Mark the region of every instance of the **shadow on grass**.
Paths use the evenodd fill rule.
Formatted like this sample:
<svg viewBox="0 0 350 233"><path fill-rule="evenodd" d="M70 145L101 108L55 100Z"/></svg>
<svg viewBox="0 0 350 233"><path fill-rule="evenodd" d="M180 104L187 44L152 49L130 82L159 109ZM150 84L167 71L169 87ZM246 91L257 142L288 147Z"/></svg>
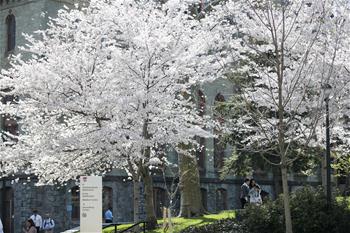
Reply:
<svg viewBox="0 0 350 233"><path fill-rule="evenodd" d="M219 220L224 219L231 218L235 218L235 212L233 211L225 211L218 214L213 214L205 215L201 217L191 218L182 218L176 217L178 218L173 218L172 221L174 228L174 232L176 233L181 231L189 227L197 227L205 225L210 224ZM163 221L161 220L159 221L158 222L158 229L150 231L147 232L149 233L163 233L162 227Z"/></svg>
<svg viewBox="0 0 350 233"><path fill-rule="evenodd" d="M176 217L172 218L172 223L174 228L174 232L176 233L181 231L191 226L196 227L204 225L213 223L214 222L222 219L233 218L236 216L235 211L224 211L218 214L208 214L201 217L190 218ZM147 233L163 233L163 220L158 220L158 226L157 230L147 231ZM126 225L122 225L118 227L118 233L120 231L119 230L126 229ZM109 229L103 232L107 233L110 233L115 232L111 229Z"/></svg>

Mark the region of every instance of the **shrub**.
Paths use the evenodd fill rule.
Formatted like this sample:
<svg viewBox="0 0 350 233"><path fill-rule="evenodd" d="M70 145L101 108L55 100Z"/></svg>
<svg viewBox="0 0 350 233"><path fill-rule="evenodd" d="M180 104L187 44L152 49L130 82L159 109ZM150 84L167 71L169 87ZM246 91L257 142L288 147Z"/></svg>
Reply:
<svg viewBox="0 0 350 233"><path fill-rule="evenodd" d="M306 187L293 193L290 200L293 226L293 231L299 233L344 233L349 232L350 226L350 210L346 201L340 202L334 201L330 209L327 208L326 197L323 190L319 188ZM242 226L250 233L284 233L284 220L283 201L282 196L273 202L268 202L261 206L249 206L239 214L238 218L240 218Z"/></svg>
<svg viewBox="0 0 350 233"><path fill-rule="evenodd" d="M284 219L283 218L283 209L279 199L274 202L268 201L263 205L259 206L253 205L249 205L246 209L239 212L238 217L241 221L241 224L246 231L252 233L284 233L283 223Z"/></svg>
<svg viewBox="0 0 350 233"><path fill-rule="evenodd" d="M236 220L234 219L222 219L206 225L196 227L194 226L187 228L186 229L181 231L180 233L218 233L242 233L245 231L242 231L241 227L238 225Z"/></svg>

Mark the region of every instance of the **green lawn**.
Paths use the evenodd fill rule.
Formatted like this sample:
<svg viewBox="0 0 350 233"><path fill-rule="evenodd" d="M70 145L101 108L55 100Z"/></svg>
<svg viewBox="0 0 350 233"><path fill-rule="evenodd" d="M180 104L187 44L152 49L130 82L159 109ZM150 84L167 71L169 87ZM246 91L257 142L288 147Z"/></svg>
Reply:
<svg viewBox="0 0 350 233"><path fill-rule="evenodd" d="M117 229L118 232L121 230L127 229L129 227L133 225L134 224L124 224L117 227ZM110 228L103 229L103 233L114 233L114 227L108 227Z"/></svg>
<svg viewBox="0 0 350 233"><path fill-rule="evenodd" d="M172 222L174 226L174 232L176 233L190 226L199 226L212 223L213 222L221 219L230 218L234 218L235 216L235 211L224 211L218 214L212 214L204 215L203 217L195 218L180 218L176 217L172 218ZM158 220L159 228L155 230L152 231L148 231L148 233L163 233L162 224L163 224L163 220ZM114 232L114 228L106 228L108 229L104 229L103 233L112 233ZM128 227L132 225L130 224L126 224L128 225L124 225L118 226L118 230L126 229Z"/></svg>

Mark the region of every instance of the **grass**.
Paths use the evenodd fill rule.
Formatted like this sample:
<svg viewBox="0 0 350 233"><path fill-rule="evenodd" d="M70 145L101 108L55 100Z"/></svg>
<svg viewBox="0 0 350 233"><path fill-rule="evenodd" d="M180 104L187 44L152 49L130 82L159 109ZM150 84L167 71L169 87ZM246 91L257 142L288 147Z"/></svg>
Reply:
<svg viewBox="0 0 350 233"><path fill-rule="evenodd" d="M224 211L218 214L212 214L204 215L203 217L193 218L188 218L176 217L172 218L172 222L174 227L174 233L177 233L191 226L200 226L212 223L218 220L222 219L231 218L235 218L235 211ZM163 233L162 224L163 226L163 220L158 220L158 225L160 226L156 230L148 231L148 233ZM108 228L104 229L103 233L112 233L114 232L114 228ZM118 230L126 229L127 227L131 226L131 224L128 224L124 225L118 226Z"/></svg>
<svg viewBox="0 0 350 233"><path fill-rule="evenodd" d="M124 225L117 226L117 230L118 232L122 230L124 230L133 225L134 224L122 224ZM108 227L110 228L103 229L103 233L114 233L114 227Z"/></svg>

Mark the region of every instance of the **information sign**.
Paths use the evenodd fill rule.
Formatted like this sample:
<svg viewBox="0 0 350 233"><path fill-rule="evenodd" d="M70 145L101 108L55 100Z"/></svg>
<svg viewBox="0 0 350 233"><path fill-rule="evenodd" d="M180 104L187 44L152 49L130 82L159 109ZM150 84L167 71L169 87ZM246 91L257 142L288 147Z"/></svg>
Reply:
<svg viewBox="0 0 350 233"><path fill-rule="evenodd" d="M102 177L98 176L81 176L80 179L80 233L102 233Z"/></svg>

